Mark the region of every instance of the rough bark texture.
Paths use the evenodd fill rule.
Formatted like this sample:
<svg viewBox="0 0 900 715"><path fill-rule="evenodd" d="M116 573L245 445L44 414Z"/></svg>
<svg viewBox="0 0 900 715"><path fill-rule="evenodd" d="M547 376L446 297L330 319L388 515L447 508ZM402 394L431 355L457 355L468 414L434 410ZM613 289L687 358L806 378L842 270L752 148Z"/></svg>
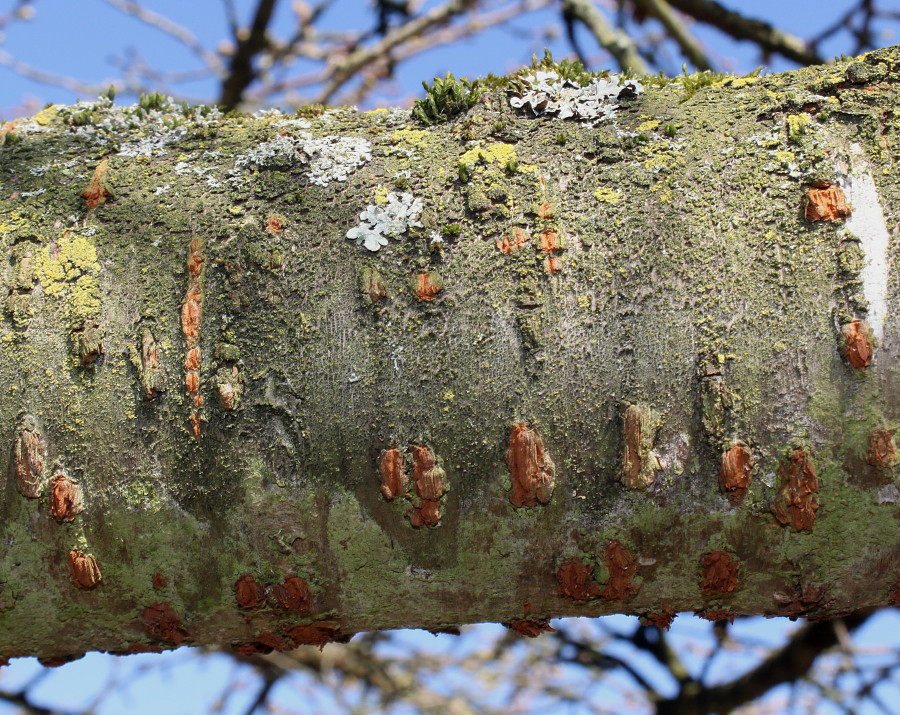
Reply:
<svg viewBox="0 0 900 715"><path fill-rule="evenodd" d="M888 603L900 565L897 474L892 436L900 423L897 365L900 277L888 268L897 254L900 51L890 48L847 63L768 77L725 80L690 94L676 81L621 100L615 118L593 127L512 109L501 89L446 125L423 128L405 111L330 110L317 117L223 117L148 99L142 108L54 107L0 130L0 289L0 443L9 462L0 529L0 654L60 657L90 649L137 652L189 643L223 643L245 653L342 638L360 630L500 621L537 633L555 615L710 613L826 616ZM363 210L392 207L390 191L421 199L421 214L375 253L345 238ZM540 436L543 492L514 504L508 454L517 428ZM640 479L628 479L626 414L654 415L632 446ZM799 473L816 504L799 525L785 518ZM723 456L743 444L738 500L722 480Z"/></svg>

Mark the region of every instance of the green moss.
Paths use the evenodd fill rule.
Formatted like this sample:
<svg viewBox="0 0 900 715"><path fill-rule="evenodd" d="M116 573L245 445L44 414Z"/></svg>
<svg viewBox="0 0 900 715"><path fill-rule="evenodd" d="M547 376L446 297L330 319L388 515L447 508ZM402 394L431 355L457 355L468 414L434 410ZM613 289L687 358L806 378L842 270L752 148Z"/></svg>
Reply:
<svg viewBox="0 0 900 715"><path fill-rule="evenodd" d="M429 86L427 82L422 82L426 92L425 98L414 102L412 110L412 116L427 125L439 124L447 121L454 116L468 110L476 104L482 93L478 81L471 82L465 78L458 79L448 72L445 78L434 78L433 84Z"/></svg>

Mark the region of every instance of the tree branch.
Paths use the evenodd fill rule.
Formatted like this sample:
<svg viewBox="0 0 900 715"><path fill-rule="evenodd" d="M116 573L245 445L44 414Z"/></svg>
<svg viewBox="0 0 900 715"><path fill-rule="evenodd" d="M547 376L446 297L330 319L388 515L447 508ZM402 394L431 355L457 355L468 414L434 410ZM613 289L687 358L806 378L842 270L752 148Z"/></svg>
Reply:
<svg viewBox="0 0 900 715"><path fill-rule="evenodd" d="M657 715L696 715L700 713L728 712L761 696L778 685L798 680L808 672L816 658L828 649L839 643L839 637L833 621L810 622L800 628L785 646L773 654L758 666L741 677L728 683L713 687L704 687L692 692L684 690L675 698L658 702ZM874 611L866 608L840 620L852 632L860 627Z"/></svg>
<svg viewBox="0 0 900 715"><path fill-rule="evenodd" d="M242 100L244 91L253 81L256 77L256 72L253 66L253 61L256 56L266 45L266 31L274 10L277 0L260 0L248 35L242 39L236 36L237 46L231 62L228 75L223 83L219 103L226 111L236 108Z"/></svg>
<svg viewBox="0 0 900 715"><path fill-rule="evenodd" d="M622 71L628 71L641 75L649 75L649 67L639 53L632 39L625 33L613 27L605 17L590 0L563 0L563 11L564 17L577 19L590 31L600 45L613 56Z"/></svg>
<svg viewBox="0 0 900 715"><path fill-rule="evenodd" d="M421 16L410 21L390 32L378 43L370 47L360 48L332 67L331 79L315 101L322 104L327 104L339 89L361 69L377 58L383 58L396 46L418 36L430 28L447 22L454 17L470 9L476 0L451 0L445 4L433 9Z"/></svg>
<svg viewBox="0 0 900 715"><path fill-rule="evenodd" d="M760 46L764 51L779 54L802 65L824 64L826 60L809 48L803 40L775 28L766 22L746 17L725 7L712 0L669 0L669 4L695 19L713 26L738 40L749 40Z"/></svg>
<svg viewBox="0 0 900 715"><path fill-rule="evenodd" d="M650 15L656 18L664 27L668 35L678 44L685 56L692 65L700 71L711 70L712 66L696 38L691 34L666 0L635 0L636 4L641 7Z"/></svg>

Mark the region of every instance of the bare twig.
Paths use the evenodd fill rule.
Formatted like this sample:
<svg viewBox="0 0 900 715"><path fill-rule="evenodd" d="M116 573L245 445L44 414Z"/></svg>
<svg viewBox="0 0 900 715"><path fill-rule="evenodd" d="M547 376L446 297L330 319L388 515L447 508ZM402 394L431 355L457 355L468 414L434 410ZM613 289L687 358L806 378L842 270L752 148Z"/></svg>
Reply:
<svg viewBox="0 0 900 715"><path fill-rule="evenodd" d="M372 46L358 49L329 67L329 80L315 101L322 104L328 104L336 93L358 72L375 59L388 56L393 48L413 38L421 35L433 27L445 24L455 17L469 10L477 0L449 0L449 2L435 8L418 17L412 19L391 31L379 42Z"/></svg>
<svg viewBox="0 0 900 715"><path fill-rule="evenodd" d="M721 5L713 0L668 0L669 4L694 19L711 25L739 40L749 40L755 43L766 52L779 54L803 65L825 64L825 60L802 40L793 35L781 31L766 22L746 17Z"/></svg>
<svg viewBox="0 0 900 715"><path fill-rule="evenodd" d="M23 77L42 83L61 87L83 96L95 96L107 90L110 85L115 86L117 91L134 91L134 88L121 81L111 80L95 84L83 82L72 77L42 70L17 59L4 50L0 49L0 65L4 66Z"/></svg>
<svg viewBox="0 0 900 715"><path fill-rule="evenodd" d="M637 5L641 7L650 15L656 18L664 27L668 35L678 44L684 55L692 65L700 71L713 69L709 59L697 40L690 32L677 14L666 0L634 0Z"/></svg>
<svg viewBox="0 0 900 715"><path fill-rule="evenodd" d="M649 67L639 53L633 40L625 33L615 28L590 0L563 0L562 8L565 17L576 19L582 23L591 33L600 45L610 53L623 71L628 71L641 75L649 74Z"/></svg>
<svg viewBox="0 0 900 715"><path fill-rule="evenodd" d="M134 17L147 25L155 28L175 39L183 44L201 60L211 72L218 76L224 75L225 69L219 57L213 52L206 49L193 33L170 19L153 11L146 9L134 0L104 0L107 4L124 13Z"/></svg>

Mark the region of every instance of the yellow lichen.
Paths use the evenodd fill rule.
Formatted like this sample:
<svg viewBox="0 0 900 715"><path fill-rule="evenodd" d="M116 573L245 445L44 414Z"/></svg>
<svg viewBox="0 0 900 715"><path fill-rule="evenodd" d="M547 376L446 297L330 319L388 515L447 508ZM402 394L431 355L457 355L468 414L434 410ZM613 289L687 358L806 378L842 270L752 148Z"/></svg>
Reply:
<svg viewBox="0 0 900 715"><path fill-rule="evenodd" d="M96 249L89 239L83 236L70 234L62 237L55 243L48 243L37 253L36 260L35 273L47 295L64 298L71 324L77 324L90 317L96 316L100 308L99 264Z"/></svg>
<svg viewBox="0 0 900 715"><path fill-rule="evenodd" d="M781 162L785 164L792 162L796 158L794 153L786 150L776 151L775 154L776 158Z"/></svg>
<svg viewBox="0 0 900 715"><path fill-rule="evenodd" d="M661 120L649 120L642 123L637 127L637 131L650 131L654 130L661 124Z"/></svg>
<svg viewBox="0 0 900 715"><path fill-rule="evenodd" d="M793 141L798 141L800 136L807 133L807 126L812 120L808 114L803 113L801 114L791 114L787 116L787 121L789 137Z"/></svg>
<svg viewBox="0 0 900 715"><path fill-rule="evenodd" d="M593 193L594 197L599 201L613 205L618 204L621 200L621 194L613 189L603 188L598 188Z"/></svg>
<svg viewBox="0 0 900 715"><path fill-rule="evenodd" d="M33 116L33 118L40 126L46 126L52 123L57 116L59 109L64 105L56 104L45 108Z"/></svg>
<svg viewBox="0 0 900 715"><path fill-rule="evenodd" d="M502 167L516 165L518 172L529 172L534 171L536 167L528 164L518 163L515 145L502 143L495 143L484 147L480 146L473 147L460 156L459 163L473 167L481 162L487 165L493 164Z"/></svg>
<svg viewBox="0 0 900 715"><path fill-rule="evenodd" d="M426 130L402 129L404 130L397 130L392 134L391 139L394 143L399 143L404 142L413 146L420 146L429 134L430 133Z"/></svg>
<svg viewBox="0 0 900 715"><path fill-rule="evenodd" d="M730 86L737 88L740 88L745 86L751 84L758 82L761 78L758 76L750 76L746 77L735 78L730 80Z"/></svg>

